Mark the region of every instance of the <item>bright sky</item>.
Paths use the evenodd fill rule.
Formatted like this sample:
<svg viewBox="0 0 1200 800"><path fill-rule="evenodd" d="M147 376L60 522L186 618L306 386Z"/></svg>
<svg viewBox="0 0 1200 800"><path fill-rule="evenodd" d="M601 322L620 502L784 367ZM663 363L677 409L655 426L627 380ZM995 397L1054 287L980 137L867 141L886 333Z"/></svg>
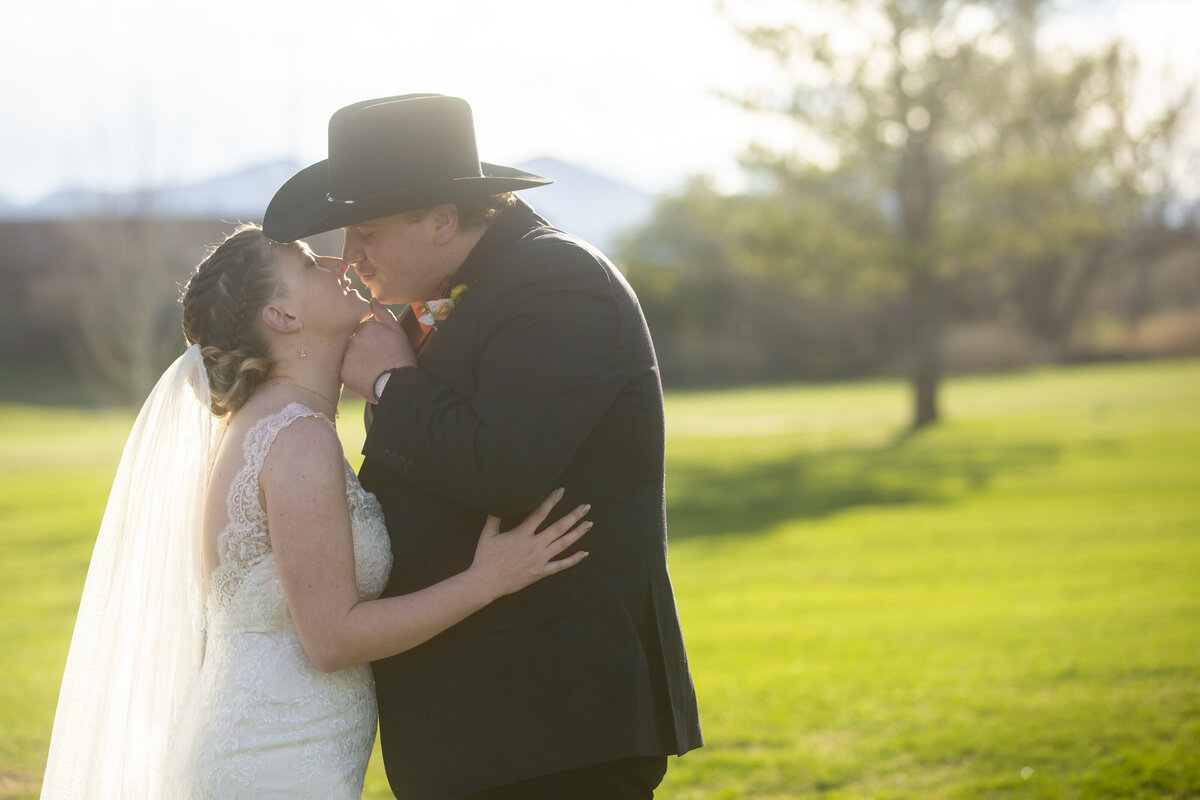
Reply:
<svg viewBox="0 0 1200 800"><path fill-rule="evenodd" d="M341 0L337 4L303 0L18 0L5 6L0 35L0 198L27 203L66 185L118 188L202 178L265 161L289 157L305 164L324 158L327 117L342 105L372 97L425 90L460 95L473 105L482 159L512 164L543 154L575 162L651 190L671 189L691 173L736 176L736 157L758 126L715 92L762 85L774 75L764 58L743 44L713 0L611 0L589 4L547 0ZM1200 0L1067 0L1079 10L1054 29L1065 40L1087 43L1119 30L1133 41L1153 77L1173 63L1175 81L1200 77L1200 56L1193 44L1200 25ZM725 0L734 7L773 0Z"/></svg>

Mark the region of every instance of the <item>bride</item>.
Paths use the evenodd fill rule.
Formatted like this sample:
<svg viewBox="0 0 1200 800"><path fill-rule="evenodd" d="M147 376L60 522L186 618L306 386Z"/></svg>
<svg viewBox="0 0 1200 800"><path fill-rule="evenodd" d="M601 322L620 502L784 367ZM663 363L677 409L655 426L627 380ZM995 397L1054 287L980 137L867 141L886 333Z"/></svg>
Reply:
<svg viewBox="0 0 1200 800"><path fill-rule="evenodd" d="M523 524L504 534L489 516L469 570L414 594L379 599L392 566L389 544L378 502L361 487L344 457L334 427L342 360L349 338L371 309L343 276L340 259L317 257L303 244L274 244L255 226L241 226L198 266L183 295L183 321L189 348L162 377L140 413L125 449L91 561L60 693L42 792L42 798L121 798L360 797L377 726L370 662L418 646L494 600L580 562L586 553L554 559L587 531L583 505L537 534L562 492L555 492Z"/></svg>

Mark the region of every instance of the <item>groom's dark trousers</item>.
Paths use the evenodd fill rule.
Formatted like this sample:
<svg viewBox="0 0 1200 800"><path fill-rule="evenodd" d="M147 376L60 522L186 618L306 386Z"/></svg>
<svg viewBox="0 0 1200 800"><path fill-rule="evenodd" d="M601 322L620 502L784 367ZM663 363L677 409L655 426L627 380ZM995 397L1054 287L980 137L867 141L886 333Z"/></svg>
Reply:
<svg viewBox="0 0 1200 800"><path fill-rule="evenodd" d="M581 564L502 599L417 649L374 664L384 762L392 789L402 800L456 798L537 779L546 787L561 779L582 793L588 768L596 779L623 780L620 762L635 764L641 793L608 793L605 798L646 797L662 777L666 757L702 745L696 703L666 563L663 405L660 379L650 336L636 298L620 273L599 252L548 225L522 202L494 221L452 281L469 287L421 353L420 368L395 371L376 407L363 450L362 484L382 502L395 559L387 596L413 592L468 568L488 512L499 515L511 528L559 485L567 491L554 516L587 502L595 528L576 546L591 553ZM557 798L601 796L560 791Z"/></svg>

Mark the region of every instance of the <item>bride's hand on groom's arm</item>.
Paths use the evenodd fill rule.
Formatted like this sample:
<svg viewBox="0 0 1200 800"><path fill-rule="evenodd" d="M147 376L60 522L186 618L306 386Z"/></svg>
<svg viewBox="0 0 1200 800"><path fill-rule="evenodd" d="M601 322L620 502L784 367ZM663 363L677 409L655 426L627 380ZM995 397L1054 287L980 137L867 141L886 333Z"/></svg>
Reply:
<svg viewBox="0 0 1200 800"><path fill-rule="evenodd" d="M397 320L378 301L372 299L373 318L364 321L350 339L342 367L342 380L346 387L370 402L376 402L374 389L376 381L385 371L417 365L417 359L408 338Z"/></svg>
<svg viewBox="0 0 1200 800"><path fill-rule="evenodd" d="M538 534L537 530L562 498L556 491L518 527L501 534L498 520L491 518L486 524L471 567L436 584L408 594L362 601L357 586L354 546L345 486L344 459L340 442L328 424L312 417L295 421L277 435L259 475L271 544L288 606L303 648L318 669L330 671L395 655L423 643L506 594L579 563L587 554L580 552L554 560L578 541L590 526L579 523L587 513L586 505L575 509Z"/></svg>
<svg viewBox="0 0 1200 800"><path fill-rule="evenodd" d="M567 569L579 563L589 554L585 551L578 551L564 558L557 558L578 541L592 526L592 522L581 522L590 509L590 505L580 505L541 531L536 532L563 496L563 489L557 489L517 527L501 533L499 517L489 515L478 544L474 560L467 574L484 583L497 598L520 590L539 580Z"/></svg>

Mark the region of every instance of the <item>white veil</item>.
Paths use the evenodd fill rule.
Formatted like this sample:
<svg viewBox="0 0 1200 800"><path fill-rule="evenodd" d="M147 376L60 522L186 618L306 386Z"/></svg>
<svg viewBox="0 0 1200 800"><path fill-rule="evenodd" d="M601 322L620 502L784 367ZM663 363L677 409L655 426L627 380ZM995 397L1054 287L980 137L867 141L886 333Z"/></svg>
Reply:
<svg viewBox="0 0 1200 800"><path fill-rule="evenodd" d="M176 724L195 689L203 654L202 511L215 421L209 406L209 389L198 344L191 347L164 373L140 411L126 445L101 524L85 584L59 696L41 798L160 798L172 788L168 767Z"/></svg>

